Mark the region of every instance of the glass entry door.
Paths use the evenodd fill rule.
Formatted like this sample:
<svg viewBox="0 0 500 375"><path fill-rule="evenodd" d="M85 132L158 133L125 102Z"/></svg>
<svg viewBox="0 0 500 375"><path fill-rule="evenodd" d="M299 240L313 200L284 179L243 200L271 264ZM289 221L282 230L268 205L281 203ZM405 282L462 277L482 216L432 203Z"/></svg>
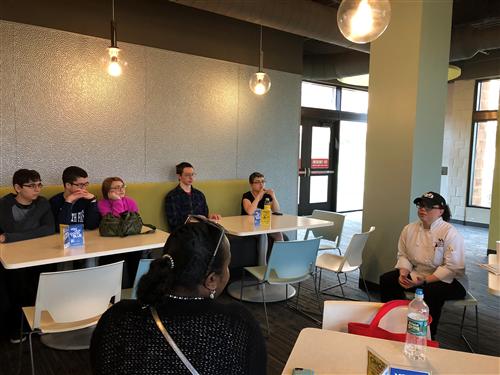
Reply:
<svg viewBox="0 0 500 375"><path fill-rule="evenodd" d="M318 209L332 211L336 211L337 170L338 158L339 121L326 119L324 120L312 118L308 118L303 116L300 128L300 137L298 169L298 215L310 215L314 209Z"/></svg>

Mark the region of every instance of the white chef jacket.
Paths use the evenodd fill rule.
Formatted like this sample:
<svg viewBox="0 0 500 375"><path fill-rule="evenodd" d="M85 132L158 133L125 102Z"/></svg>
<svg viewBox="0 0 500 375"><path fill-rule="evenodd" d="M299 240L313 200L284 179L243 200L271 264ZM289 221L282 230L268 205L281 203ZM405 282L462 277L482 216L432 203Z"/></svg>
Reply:
<svg viewBox="0 0 500 375"><path fill-rule="evenodd" d="M403 229L398 242L398 259L395 268L404 268L410 270L412 278L433 275L445 283L451 283L455 277L462 285L466 290L468 287L468 281L465 272L465 247L463 238L453 226L441 218L439 218L432 223L430 229L424 229L422 222L420 220L409 224Z"/></svg>

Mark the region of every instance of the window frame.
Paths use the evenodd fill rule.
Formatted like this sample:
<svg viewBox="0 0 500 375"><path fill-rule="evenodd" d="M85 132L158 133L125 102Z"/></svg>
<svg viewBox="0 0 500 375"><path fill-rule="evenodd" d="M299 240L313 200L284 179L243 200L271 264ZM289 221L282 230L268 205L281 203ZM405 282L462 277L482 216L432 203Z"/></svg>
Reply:
<svg viewBox="0 0 500 375"><path fill-rule="evenodd" d="M495 110L478 110L480 103L480 99L478 96L481 83L483 82L500 79L500 77L496 78L492 78L476 80L475 84L471 126L471 130L469 160L468 177L466 203L466 207L491 210L491 207L476 205L472 204L472 198L473 188L474 166L476 158L476 141L478 129L478 124L481 123L491 121L497 121L497 132L499 131L498 120L498 113L499 109Z"/></svg>

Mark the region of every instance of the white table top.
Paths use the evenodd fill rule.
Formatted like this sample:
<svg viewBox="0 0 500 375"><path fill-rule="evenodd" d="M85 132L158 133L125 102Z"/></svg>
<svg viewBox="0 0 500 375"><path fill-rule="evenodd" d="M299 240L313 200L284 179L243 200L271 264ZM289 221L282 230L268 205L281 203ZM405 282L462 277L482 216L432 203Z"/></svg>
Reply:
<svg viewBox="0 0 500 375"><path fill-rule="evenodd" d="M245 215L224 217L217 222L223 226L228 233L237 236L247 236L270 233L292 231L292 230L323 227L333 225L333 222L322 220L305 217L290 215L271 215L271 220L270 225L261 224L257 226L254 225L254 220L253 216Z"/></svg>
<svg viewBox="0 0 500 375"><path fill-rule="evenodd" d="M500 275L496 275L490 272L488 272L488 289L489 293L494 294L492 295L500 296ZM488 257L488 263L491 264L498 264L497 258L499 255L490 254Z"/></svg>
<svg viewBox="0 0 500 375"><path fill-rule="evenodd" d="M3 266L7 269L15 269L63 262L129 252L145 250L163 247L168 237L168 233L157 229L156 232L148 234L123 237L100 237L98 230L86 231L84 235L85 243L83 247L68 248L64 249L62 240L60 234L56 234L49 236L28 240L10 243L0 244L0 260Z"/></svg>
<svg viewBox="0 0 500 375"><path fill-rule="evenodd" d="M404 356L403 351L404 343L400 342L378 339L350 334L313 328L306 328L301 331L283 371L283 374L291 374L294 367L308 368L314 370L315 375L324 374L366 374L367 360L367 348L369 347L392 365L404 368L413 367L417 368L417 361L411 362ZM422 369L430 370L433 375L444 374L500 374L500 358L496 357L455 351L435 348L427 348L427 360L421 362Z"/></svg>

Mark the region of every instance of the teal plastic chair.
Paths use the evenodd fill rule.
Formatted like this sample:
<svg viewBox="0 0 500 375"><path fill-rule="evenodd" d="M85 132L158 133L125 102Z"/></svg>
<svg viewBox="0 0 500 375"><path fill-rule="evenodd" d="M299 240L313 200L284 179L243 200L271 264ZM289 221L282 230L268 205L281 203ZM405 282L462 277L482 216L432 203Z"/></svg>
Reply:
<svg viewBox="0 0 500 375"><path fill-rule="evenodd" d="M298 308L298 303L300 291L300 282L307 280L315 275L315 265L321 238L315 238L310 240L294 241L276 241L273 246L271 254L267 265L260 266L246 267L244 269L258 280L258 285L261 285L262 299L266 320L267 331L269 335L269 326L265 294L265 287L266 283L287 285L293 283L299 283L297 293L296 305L295 309L302 313ZM319 294L316 286L316 282L313 282L318 302L318 306L321 313L321 305L319 299ZM243 290L244 286L242 277L241 286L241 298L243 295ZM287 289L285 299L288 294Z"/></svg>
<svg viewBox="0 0 500 375"><path fill-rule="evenodd" d="M131 299L136 299L137 297L137 290L138 284L142 276L149 271L150 266L151 262L155 259L140 259L133 286L132 292L131 295Z"/></svg>

